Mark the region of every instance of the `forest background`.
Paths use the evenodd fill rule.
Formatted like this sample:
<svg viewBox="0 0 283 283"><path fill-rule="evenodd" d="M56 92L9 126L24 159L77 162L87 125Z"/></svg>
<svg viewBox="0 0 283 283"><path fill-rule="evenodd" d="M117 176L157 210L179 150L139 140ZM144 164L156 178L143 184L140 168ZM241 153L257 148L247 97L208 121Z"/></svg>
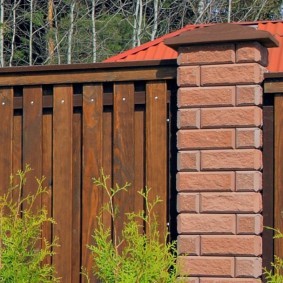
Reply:
<svg viewBox="0 0 283 283"><path fill-rule="evenodd" d="M279 20L283 18L283 0L277 0L136 0L0 0L0 66L38 65L100 62L104 59L178 29L190 24L269 20Z"/></svg>

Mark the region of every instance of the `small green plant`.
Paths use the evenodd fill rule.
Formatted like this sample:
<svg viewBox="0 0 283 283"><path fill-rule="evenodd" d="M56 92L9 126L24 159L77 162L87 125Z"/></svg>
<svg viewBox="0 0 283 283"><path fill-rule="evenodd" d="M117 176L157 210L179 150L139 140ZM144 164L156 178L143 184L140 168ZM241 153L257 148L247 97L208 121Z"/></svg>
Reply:
<svg viewBox="0 0 283 283"><path fill-rule="evenodd" d="M52 248L58 244L56 239L50 244L42 235L42 225L47 222L55 224L53 219L48 217L47 211L43 208L36 208L35 204L40 195L47 193L47 189L43 187L44 178L37 179L38 187L36 193L23 197L23 187L26 183L26 176L32 169L27 165L23 171L18 171L15 177L11 176L11 185L7 193L0 197L0 282L11 283L44 283L59 282L59 279L54 276L54 269L51 265L43 263L45 258L53 255ZM12 186L16 181L17 185Z"/></svg>
<svg viewBox="0 0 283 283"><path fill-rule="evenodd" d="M274 262L271 263L273 270L267 270L265 267L263 273L265 277L267 283L282 283L283 281L283 259L275 255L274 258ZM281 239L283 238L283 234L277 229L275 229L267 227L267 229L270 229L274 231L275 232L274 237L274 239Z"/></svg>
<svg viewBox="0 0 283 283"><path fill-rule="evenodd" d="M114 198L120 191L126 191L130 185L127 183L122 187L116 185L114 189L107 186L107 180L110 176L105 176L101 170L101 177L93 180L96 186L103 189L106 193L108 197L108 201L107 205L101 208L101 214L98 218L98 227L94 232L93 237L96 244L88 246L93 255L94 265L94 275L104 283L166 283L175 282L177 277L176 256L177 255L175 242L166 244L168 233L164 236L164 241L160 241L160 235L158 229L158 221L154 212L154 207L161 201L158 196L151 203L149 200L150 189L146 188L138 192L144 200L145 205L145 209L137 213L133 212L127 214L127 221L123 224L121 240L118 236L116 228L116 224L119 219L119 210L114 203ZM112 221L112 231L102 223L102 212L106 212L110 214ZM85 270L82 274L86 275ZM144 229L145 225L146 231Z"/></svg>

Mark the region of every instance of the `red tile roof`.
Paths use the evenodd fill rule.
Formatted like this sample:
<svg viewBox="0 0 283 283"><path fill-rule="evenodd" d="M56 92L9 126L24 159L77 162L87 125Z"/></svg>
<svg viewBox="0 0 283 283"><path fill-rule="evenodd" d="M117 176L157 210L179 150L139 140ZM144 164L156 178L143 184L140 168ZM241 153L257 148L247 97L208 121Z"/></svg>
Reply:
<svg viewBox="0 0 283 283"><path fill-rule="evenodd" d="M165 35L154 40L143 44L135 48L131 49L112 57L108 58L104 62L134 61L152 60L173 59L177 58L177 52L164 44L164 40L178 35L186 31L193 30L199 28L203 28L209 25L188 25L183 28L173 32ZM283 21L264 21L260 22L242 22L237 24L254 26L256 28L270 32L277 39L279 43L279 47L275 48L269 48L269 63L267 68L271 72L283 72Z"/></svg>

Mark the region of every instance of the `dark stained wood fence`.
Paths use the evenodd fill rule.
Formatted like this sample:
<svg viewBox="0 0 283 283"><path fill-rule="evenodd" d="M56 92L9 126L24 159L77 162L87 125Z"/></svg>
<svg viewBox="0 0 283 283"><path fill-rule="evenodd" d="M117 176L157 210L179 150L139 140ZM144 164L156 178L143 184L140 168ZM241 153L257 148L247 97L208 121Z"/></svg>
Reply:
<svg viewBox="0 0 283 283"><path fill-rule="evenodd" d="M175 61L111 64L75 65L54 67L4 68L0 74L0 184L1 195L8 187L9 175L29 163L33 169L32 176L45 176L50 194L39 201L38 205L46 207L57 223L52 227L46 224L43 228L43 236L50 240L54 235L60 238L60 248L56 249L57 254L51 259L64 283L83 282L80 275L81 265L91 269L92 263L90 254L86 248L87 244L92 243L92 233L97 224L98 211L106 200L106 196L92 184L92 177L99 176L99 171L102 167L105 173L110 176L109 185L123 184L128 180L132 185L128 193L124 193L116 198L115 202L123 212L142 210L144 203L142 198L135 193L146 185L152 188L152 197L158 195L164 200L158 209L161 235L166 233L166 224L168 220L168 185L169 181L168 154L168 122L170 95L175 88L176 66ZM23 194L33 193L37 188L35 179L29 178ZM103 220L106 225L111 225L109 217L105 215Z"/></svg>
<svg viewBox="0 0 283 283"><path fill-rule="evenodd" d="M273 227L283 232L283 73L271 73L269 74L265 74L264 90L263 119L263 202L263 214L264 226ZM272 230L264 229L263 236L263 265L269 269L272 268L270 264L274 259L274 254L283 257L283 239L277 239L273 242L273 234Z"/></svg>

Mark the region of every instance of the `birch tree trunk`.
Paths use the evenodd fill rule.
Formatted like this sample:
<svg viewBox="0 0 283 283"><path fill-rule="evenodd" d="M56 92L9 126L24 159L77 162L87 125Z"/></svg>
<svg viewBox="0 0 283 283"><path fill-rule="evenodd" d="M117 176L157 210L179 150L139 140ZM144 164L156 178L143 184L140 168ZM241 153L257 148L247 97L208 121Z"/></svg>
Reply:
<svg viewBox="0 0 283 283"><path fill-rule="evenodd" d="M12 12L12 30L11 47L11 51L9 61L9 66L12 66L14 57L15 44L16 32L16 21L17 23L16 14L17 8L20 3L20 0L17 2L15 1L13 5Z"/></svg>
<svg viewBox="0 0 283 283"><path fill-rule="evenodd" d="M4 57L4 0L1 0L0 3L0 35L0 66L3 67L5 66Z"/></svg>
<svg viewBox="0 0 283 283"><path fill-rule="evenodd" d="M154 0L154 18L153 27L151 35L151 40L154 40L156 36L158 25L158 8L159 0Z"/></svg>
<svg viewBox="0 0 283 283"><path fill-rule="evenodd" d="M229 0L228 13L227 18L227 22L230 23L231 22L231 18L232 4L232 0Z"/></svg>
<svg viewBox="0 0 283 283"><path fill-rule="evenodd" d="M33 56L33 43L32 45L33 39L33 0L30 0L30 15L29 32L29 65L31 66L33 63L32 54Z"/></svg>
<svg viewBox="0 0 283 283"><path fill-rule="evenodd" d="M138 23L137 36L137 45L139 46L141 43L141 32L142 28L143 12L143 5L142 0L139 0L139 19Z"/></svg>
<svg viewBox="0 0 283 283"><path fill-rule="evenodd" d="M74 16L75 4L75 0L71 2L70 11L70 27L68 37L68 41L67 58L67 64L71 64L72 60L72 41L74 29Z"/></svg>
<svg viewBox="0 0 283 283"><path fill-rule="evenodd" d="M138 23L139 7L139 0L136 0L136 4L134 16L133 34L132 42L132 46L133 48L137 46L137 39Z"/></svg>
<svg viewBox="0 0 283 283"><path fill-rule="evenodd" d="M97 43L96 26L96 0L92 0L92 15L91 13L92 21L92 58L93 56L92 61L94 64L97 60Z"/></svg>

